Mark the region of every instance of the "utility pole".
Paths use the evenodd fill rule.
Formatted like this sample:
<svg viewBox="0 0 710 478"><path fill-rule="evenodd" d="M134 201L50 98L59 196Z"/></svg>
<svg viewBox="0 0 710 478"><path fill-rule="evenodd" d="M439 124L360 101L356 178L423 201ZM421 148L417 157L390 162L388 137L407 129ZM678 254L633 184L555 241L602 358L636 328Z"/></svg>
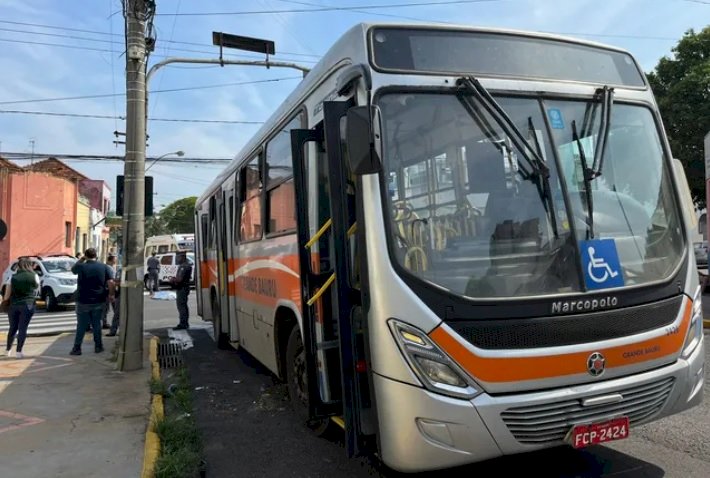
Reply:
<svg viewBox="0 0 710 478"><path fill-rule="evenodd" d="M143 365L143 270L144 228L145 222L144 209L146 130L146 91L145 78L147 57L146 52L146 23L147 17L146 0L126 0L125 10L127 30L126 69L127 114L126 127L126 140L124 174L125 199L123 219L123 239L122 276L120 300L120 331L118 361L118 370L127 371L140 369Z"/></svg>

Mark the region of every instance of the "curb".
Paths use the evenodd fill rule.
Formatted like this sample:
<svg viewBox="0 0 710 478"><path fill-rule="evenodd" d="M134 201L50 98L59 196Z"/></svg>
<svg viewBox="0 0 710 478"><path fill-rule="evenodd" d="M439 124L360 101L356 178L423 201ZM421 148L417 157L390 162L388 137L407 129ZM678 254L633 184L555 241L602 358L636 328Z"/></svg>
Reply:
<svg viewBox="0 0 710 478"><path fill-rule="evenodd" d="M155 467L160 451L160 439L155 430L157 423L164 418L163 396L158 394L152 394L151 403L151 411L145 439L143 467L141 477L144 478L153 478ZM151 337L149 347L149 355L151 366L151 375L153 379L160 380L160 373L158 361L158 337Z"/></svg>

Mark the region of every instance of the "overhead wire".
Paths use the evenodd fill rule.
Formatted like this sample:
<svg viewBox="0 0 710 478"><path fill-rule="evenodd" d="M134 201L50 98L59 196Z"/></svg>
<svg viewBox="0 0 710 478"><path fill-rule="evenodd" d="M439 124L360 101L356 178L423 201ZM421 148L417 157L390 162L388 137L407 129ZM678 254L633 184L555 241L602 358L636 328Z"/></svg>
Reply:
<svg viewBox="0 0 710 478"><path fill-rule="evenodd" d="M69 45L57 43L40 42L29 40L8 39L0 38L0 41L21 44L30 44L54 47L74 49L109 53L113 53L113 49L98 48L81 45ZM121 42L115 42L111 40L91 39L67 35L53 34L41 32L28 32L10 29L4 29L0 28L0 31L16 32L20 33L44 35L54 37L59 37L78 40L112 44L118 44ZM193 49L172 47L172 51L190 53L199 53L209 55L216 55L216 51L199 50ZM247 54L226 52L223 56L256 60L260 59L263 57ZM278 56L279 60L316 64L316 60L299 59L282 56ZM166 55L152 53L151 55L162 58L167 58Z"/></svg>
<svg viewBox="0 0 710 478"><path fill-rule="evenodd" d="M170 36L165 48L164 52L164 56L168 58L170 51L170 43L173 38L178 17L179 16L174 16ZM152 107L153 109L152 115L155 115L160 97L160 95L154 99ZM160 72L158 83L158 89L161 88L164 77L164 72ZM176 8L176 13L179 12L182 0L178 0Z"/></svg>
<svg viewBox="0 0 710 478"><path fill-rule="evenodd" d="M118 112L116 98L117 98L116 91L115 71L114 62L114 58L115 54L113 46L113 42L111 42L111 54L110 58L111 70L111 79L113 99L113 104L114 116L118 117ZM113 17L110 15L112 10L112 0L108 0L109 8L109 15L108 19L110 31L113 36ZM118 118L115 121L115 130L118 130Z"/></svg>
<svg viewBox="0 0 710 478"><path fill-rule="evenodd" d="M506 0L447 0L438 2L415 2L392 4L383 4L352 6L343 6L339 7L331 6L306 9L256 10L249 11L215 12L205 12L159 13L155 15L164 16L176 15L183 16L215 16L238 15L257 15L270 14L293 13L312 13L334 11L341 11L369 9L411 8L411 7L434 6L483 3L491 3L504 1Z"/></svg>
<svg viewBox="0 0 710 478"><path fill-rule="evenodd" d="M127 117L118 115L81 114L77 113L50 112L38 111L9 110L0 110L0 114L17 114L45 116L64 117L82 118L87 119L95 119L118 120L125 121ZM218 124L233 124L256 125L264 124L264 121L217 120L208 119L176 118L155 118L149 117L147 121L168 122L199 123Z"/></svg>
<svg viewBox="0 0 710 478"><path fill-rule="evenodd" d="M291 80L302 80L301 76L294 76L290 77L284 77L272 79L257 80L206 85L165 89L159 90L151 90L147 93L153 96L153 94L174 92L195 90L217 88L232 86L236 86L276 82ZM100 94L76 96L64 97L44 98L27 100L18 100L0 101L0 105L4 105L47 102L71 100L78 100L104 98L115 96L125 96L125 93L117 93L115 94Z"/></svg>
<svg viewBox="0 0 710 478"><path fill-rule="evenodd" d="M0 20L0 24L6 24L26 26L49 29L69 31L74 32L117 37L124 38L124 35L101 31L80 29L53 25L25 22L21 22L5 20ZM191 46L201 46L212 47L213 45L209 43L190 42L174 40L170 40L169 43L186 45ZM279 51L276 55L285 55L300 56L320 58L322 55L314 54L309 54L283 51ZM75 38L81 40L107 42L110 40L100 40L81 37L72 37L67 34L66 38ZM51 35L47 33L26 31L16 30L20 33L38 34L43 35L58 36L56 33Z"/></svg>

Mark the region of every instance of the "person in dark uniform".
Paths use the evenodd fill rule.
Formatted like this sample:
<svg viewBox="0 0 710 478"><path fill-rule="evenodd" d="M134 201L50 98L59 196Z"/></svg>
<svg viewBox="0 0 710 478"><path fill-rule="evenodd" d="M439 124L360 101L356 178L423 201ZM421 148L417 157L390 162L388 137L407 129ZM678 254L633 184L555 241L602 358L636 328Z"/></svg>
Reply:
<svg viewBox="0 0 710 478"><path fill-rule="evenodd" d="M152 252L151 257L147 261L147 267L149 280L148 285L150 296L153 297L155 293L159 291L159 282L160 262L156 256L156 252Z"/></svg>
<svg viewBox="0 0 710 478"><path fill-rule="evenodd" d="M187 260L187 256L185 252L177 252L176 257L178 266L177 274L173 279L173 283L177 290L177 308L179 316L179 323L174 330L189 329L189 310L187 302L190 290L190 285L192 274L192 264Z"/></svg>

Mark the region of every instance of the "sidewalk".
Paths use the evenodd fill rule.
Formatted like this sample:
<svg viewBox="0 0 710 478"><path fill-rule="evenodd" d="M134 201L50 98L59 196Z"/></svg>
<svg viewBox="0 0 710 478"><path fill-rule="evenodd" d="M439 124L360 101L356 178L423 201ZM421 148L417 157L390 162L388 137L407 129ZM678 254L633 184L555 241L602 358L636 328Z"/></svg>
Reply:
<svg viewBox="0 0 710 478"><path fill-rule="evenodd" d="M26 340L24 359L0 357L0 461L3 476L19 478L52 477L140 477L142 468L145 435L150 407L150 365L147 359L148 345L145 346L146 360L143 370L125 373L115 371L115 362L111 361L116 338L104 337L105 352L95 355L91 334L86 335L82 356L69 356L73 341L73 333L50 337L31 337Z"/></svg>

